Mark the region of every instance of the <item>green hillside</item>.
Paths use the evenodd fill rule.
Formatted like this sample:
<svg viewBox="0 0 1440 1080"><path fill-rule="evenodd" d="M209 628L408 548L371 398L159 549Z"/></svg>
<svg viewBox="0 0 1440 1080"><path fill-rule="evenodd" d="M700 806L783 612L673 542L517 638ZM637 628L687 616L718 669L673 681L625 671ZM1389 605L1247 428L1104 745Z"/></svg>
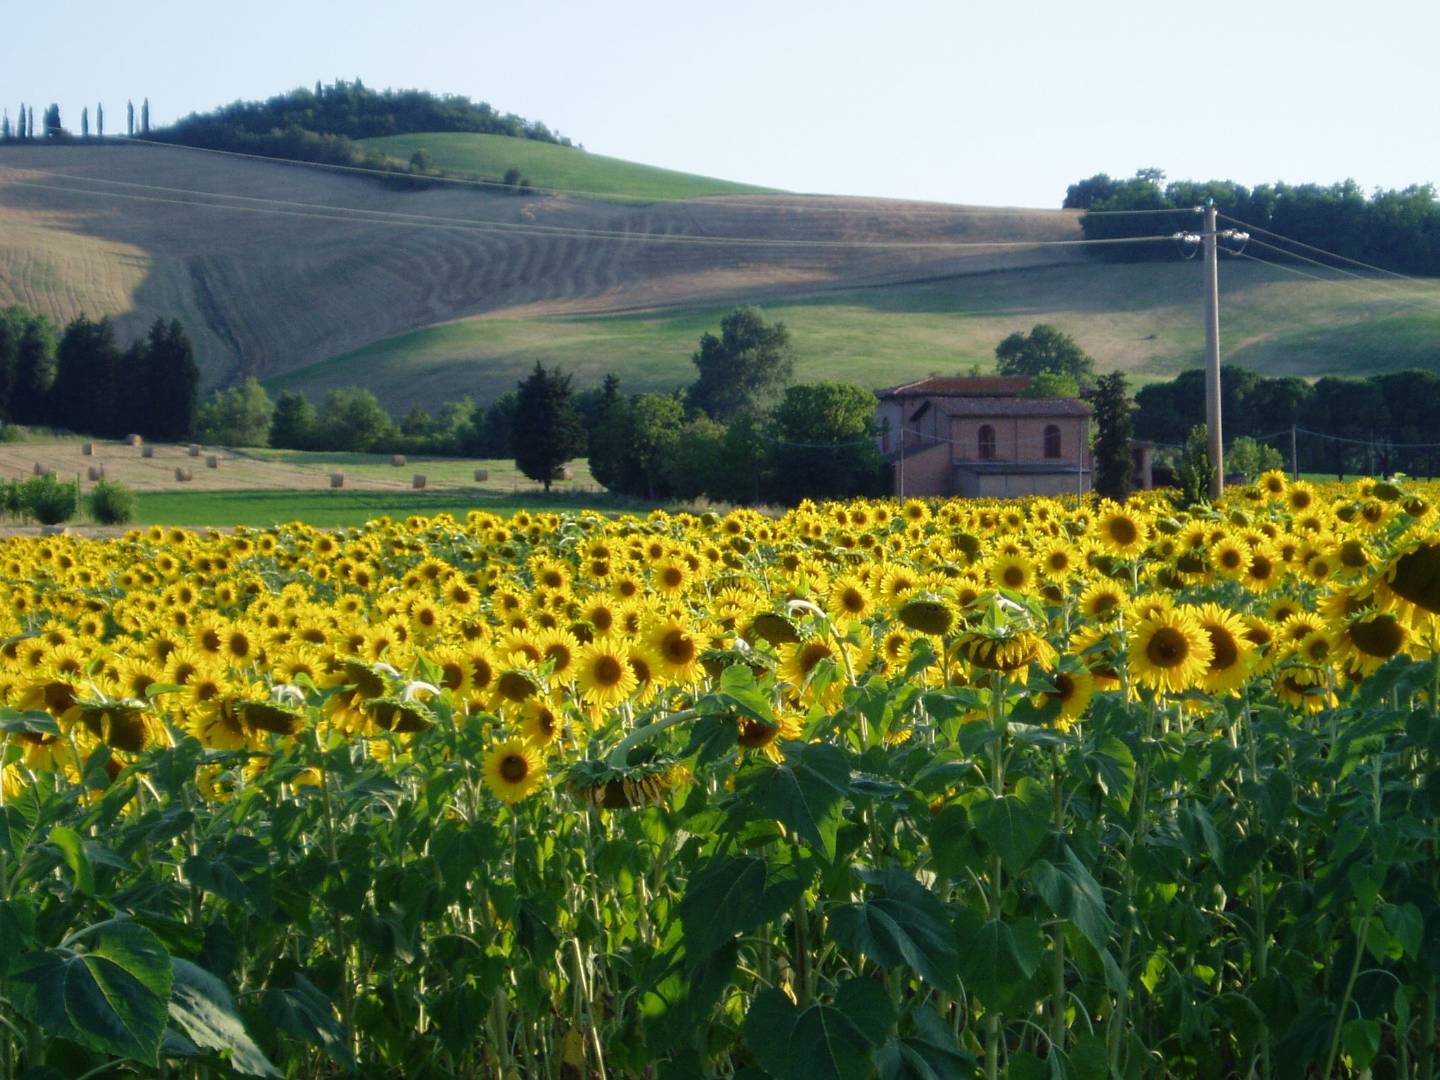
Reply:
<svg viewBox="0 0 1440 1080"><path fill-rule="evenodd" d="M436 167L447 172L497 182L513 167L535 187L589 193L607 198L631 201L666 201L714 195L753 194L774 190L630 162L552 143L501 135L460 133L422 133L363 139L360 145L406 163L417 150L426 149Z"/></svg>
<svg viewBox="0 0 1440 1080"><path fill-rule="evenodd" d="M1048 321L1075 335L1103 370L1126 369L1139 383L1169 376L1202 360L1203 334L1199 263L1127 265L1084 265L970 275L936 282L844 291L763 305L767 317L787 322L798 350L797 379L842 378L872 387L992 363L994 346L1009 332ZM729 306L709 305L618 314L490 316L439 325L388 339L268 380L271 390L302 389L315 401L333 386L366 384L394 411L468 395L484 401L512 387L537 360L575 372L577 388L597 383L606 371L618 372L630 390L668 390L693 378L690 356L701 333L715 328ZM1268 267L1244 263L1225 265L1222 275L1222 339L1225 359L1271 375L1355 374L1412 367L1440 370L1440 288L1414 300L1379 285L1314 282Z"/></svg>

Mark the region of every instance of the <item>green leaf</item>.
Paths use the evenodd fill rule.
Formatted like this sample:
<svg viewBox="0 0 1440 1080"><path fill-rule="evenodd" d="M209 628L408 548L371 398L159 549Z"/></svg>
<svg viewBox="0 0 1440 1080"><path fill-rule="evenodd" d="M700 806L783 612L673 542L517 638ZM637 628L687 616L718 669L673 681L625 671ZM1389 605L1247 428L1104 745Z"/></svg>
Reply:
<svg viewBox="0 0 1440 1080"><path fill-rule="evenodd" d="M903 871L890 870L878 875L864 875L868 880L878 881L882 890L881 895L859 903L833 909L829 917L830 935L841 947L860 954L885 967L908 966L937 988L951 990L956 989L959 963L953 930L940 900Z"/></svg>
<svg viewBox="0 0 1440 1080"><path fill-rule="evenodd" d="M744 1040L758 1062L774 1077L787 1078L791 1070L789 1046L799 1012L786 994L776 988L768 988L756 995L746 1016L743 1027Z"/></svg>
<svg viewBox="0 0 1440 1080"><path fill-rule="evenodd" d="M803 1011L797 1018L790 1038L788 1052L791 1080L867 1080L872 1074L871 1056L872 1048L865 1034L852 1023L843 1012L832 1006L817 1003Z"/></svg>
<svg viewBox="0 0 1440 1080"><path fill-rule="evenodd" d="M714 862L693 876L677 909L683 929L686 954L698 958L713 952L735 935L753 926L763 897L766 875L766 861L753 855Z"/></svg>
<svg viewBox="0 0 1440 1080"><path fill-rule="evenodd" d="M842 982L836 990L834 1005L862 1035L872 1047L878 1046L886 1040L896 1021L894 1006L884 986L874 980L857 978Z"/></svg>
<svg viewBox="0 0 1440 1080"><path fill-rule="evenodd" d="M1107 913L1101 888L1070 846L1064 845L1064 865L1057 866L1044 859L1036 860L1029 872L1037 890L1053 914L1070 921L1097 950L1104 951L1114 925Z"/></svg>
<svg viewBox="0 0 1440 1080"><path fill-rule="evenodd" d="M49 834L48 841L59 850L65 863L70 868L74 890L84 895L95 896L95 885L93 867L85 849L85 843L76 831L66 826L56 826Z"/></svg>
<svg viewBox="0 0 1440 1080"><path fill-rule="evenodd" d="M975 1058L961 1049L952 1030L929 1006L922 1006L913 1013L915 1031L913 1035L893 1040L880 1050L876 1059L877 1071L882 1080L957 1080L980 1075Z"/></svg>
<svg viewBox="0 0 1440 1080"><path fill-rule="evenodd" d="M1354 1019L1345 1023L1342 1029L1341 1041L1346 1053L1350 1057L1353 1067L1358 1071L1366 1070L1376 1057L1380 1049L1382 1029L1378 1021L1370 1019Z"/></svg>
<svg viewBox="0 0 1440 1080"><path fill-rule="evenodd" d="M17 1011L50 1034L97 1051L157 1066L160 1042L166 1027L168 1002L173 979L170 957L153 933L129 921L107 924L76 944L76 948L29 953L21 957L10 975L10 997Z"/></svg>
<svg viewBox="0 0 1440 1080"><path fill-rule="evenodd" d="M975 802L969 809L970 820L986 843L1000 858L1003 866L1013 874L1020 872L1034 855L1049 834L1050 824L1046 810L1046 795L1040 785L1026 778L1018 785L1017 794Z"/></svg>
<svg viewBox="0 0 1440 1080"><path fill-rule="evenodd" d="M1134 793L1136 766L1132 752L1124 742L1112 735L1106 735L1099 739L1093 752L1086 756L1085 763L1103 794L1114 797L1124 810L1128 810Z"/></svg>
<svg viewBox="0 0 1440 1080"><path fill-rule="evenodd" d="M349 1033L336 1016L332 1003L302 973L294 972L290 989L266 989L262 999L262 1012L271 1023L286 1033L305 1042L318 1046L335 1061L347 1066L352 1061Z"/></svg>
<svg viewBox="0 0 1440 1080"><path fill-rule="evenodd" d="M702 715L743 715L773 730L778 726L769 695L757 683L753 672L745 664L731 664L723 669L714 692L706 695L697 702L696 709Z"/></svg>
<svg viewBox="0 0 1440 1080"><path fill-rule="evenodd" d="M1040 929L1032 919L1015 919L1008 923L995 918L983 922L971 914L959 931L960 972L968 991L977 995L989 1007L999 1007L1013 995L1015 991L1035 973L1041 961L1043 945Z"/></svg>
<svg viewBox="0 0 1440 1080"><path fill-rule="evenodd" d="M173 962L173 981L168 1014L193 1043L200 1047L222 1053L233 1070L252 1076L275 1077L280 1075L247 1033L227 987L212 974L186 960L175 958Z"/></svg>
<svg viewBox="0 0 1440 1080"><path fill-rule="evenodd" d="M20 711L8 709L0 709L0 734L33 734L52 737L59 737L61 733L57 721L49 713L42 711Z"/></svg>
<svg viewBox="0 0 1440 1080"><path fill-rule="evenodd" d="M1399 905L1386 905L1382 911L1382 920L1386 929L1401 945L1405 954L1412 958L1418 958L1421 950L1424 928L1424 918L1418 907L1414 903L1406 902Z"/></svg>
<svg viewBox="0 0 1440 1080"><path fill-rule="evenodd" d="M785 763L759 769L750 775L746 791L755 808L794 830L813 847L823 852L829 860L834 858L836 838L849 785L849 768L847 756L840 748L824 744L785 743Z"/></svg>

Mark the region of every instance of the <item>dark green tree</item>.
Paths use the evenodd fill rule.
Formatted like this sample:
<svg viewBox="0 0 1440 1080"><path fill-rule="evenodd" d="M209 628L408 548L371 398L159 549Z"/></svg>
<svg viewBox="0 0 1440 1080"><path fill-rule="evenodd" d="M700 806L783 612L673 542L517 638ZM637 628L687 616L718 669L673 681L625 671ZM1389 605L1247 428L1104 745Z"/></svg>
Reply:
<svg viewBox="0 0 1440 1080"><path fill-rule="evenodd" d="M141 114L140 126L142 135L148 136L150 132L150 109L148 97L143 100Z"/></svg>
<svg viewBox="0 0 1440 1080"><path fill-rule="evenodd" d="M0 309L0 419L11 418L10 403L17 372L20 340L29 319L29 313L18 307Z"/></svg>
<svg viewBox="0 0 1440 1080"><path fill-rule="evenodd" d="M88 139L90 134L89 111L87 107L82 108L81 129L82 137Z"/></svg>
<svg viewBox="0 0 1440 1080"><path fill-rule="evenodd" d="M584 431L573 400L570 376L561 373L559 369L547 370L537 361L534 371L518 385L513 437L516 466L530 479L543 483L547 493L562 467L585 449Z"/></svg>
<svg viewBox="0 0 1440 1080"><path fill-rule="evenodd" d="M11 141L11 125L8 114L8 109L0 117L0 142L7 142Z"/></svg>
<svg viewBox="0 0 1440 1080"><path fill-rule="evenodd" d="M135 113L133 101L127 101L127 135L133 137L135 133Z"/></svg>
<svg viewBox="0 0 1440 1080"><path fill-rule="evenodd" d="M1097 432L1094 447L1095 491L1117 501L1126 501L1131 491L1133 468L1131 443L1133 428L1132 412L1134 407L1129 397L1124 373L1116 372L1099 377L1092 404Z"/></svg>
<svg viewBox="0 0 1440 1080"><path fill-rule="evenodd" d="M515 390L507 390L488 406L476 405L473 412L471 439L466 450L472 455L487 459L502 459L512 457L514 452L513 436L518 395Z"/></svg>
<svg viewBox="0 0 1440 1080"><path fill-rule="evenodd" d="M197 438L206 443L233 446L267 446L274 412L274 404L258 380L248 378L239 384L213 393L199 406L195 425Z"/></svg>
<svg viewBox="0 0 1440 1080"><path fill-rule="evenodd" d="M352 452L363 452L371 450L393 439L395 432L393 421L370 390L356 387L346 387L329 391L320 408L318 420L319 439L325 449Z"/></svg>
<svg viewBox="0 0 1440 1080"><path fill-rule="evenodd" d="M1110 198L1114 193L1117 186L1116 182L1105 173L1099 173L1089 178L1070 185L1062 205L1063 209L1089 209L1094 203Z"/></svg>
<svg viewBox="0 0 1440 1080"><path fill-rule="evenodd" d="M98 137L103 138L105 133L104 122L104 113L103 104L97 102L96 117L96 131Z"/></svg>
<svg viewBox="0 0 1440 1080"><path fill-rule="evenodd" d="M8 405L10 418L17 423L32 425L49 422L51 392L56 374L56 350L57 336L53 324L43 316L28 315L21 329L16 353L15 372Z"/></svg>
<svg viewBox="0 0 1440 1080"><path fill-rule="evenodd" d="M283 391L277 401L271 423L270 446L279 448L305 450L314 447L317 425L317 413L303 393L292 391Z"/></svg>
<svg viewBox="0 0 1440 1080"><path fill-rule="evenodd" d="M780 501L793 504L804 498L827 498L879 494L888 486L883 459L876 444L875 410L877 402L871 390L845 382L822 382L788 387L773 416L775 441L771 452L775 465L770 485L770 495Z"/></svg>
<svg viewBox="0 0 1440 1080"><path fill-rule="evenodd" d="M689 387L688 399L690 406L721 422L726 422L738 414L763 408L792 380L794 367L794 351L789 332L783 322L766 323L760 311L753 307L737 308L721 320L721 335L703 334L692 360L698 371L698 379Z"/></svg>
<svg viewBox="0 0 1440 1080"><path fill-rule="evenodd" d="M1028 334L1016 332L1005 338L996 348L997 370L1004 376L1037 376L1045 374L1068 376L1082 386L1088 385L1093 378L1094 362L1071 336L1048 324L1036 324Z"/></svg>
<svg viewBox="0 0 1440 1080"><path fill-rule="evenodd" d="M51 389L49 414L54 425L72 431L111 437L126 433L115 430L118 420L116 404L122 392L119 382L122 355L115 339L113 326L107 317L95 322L82 315L68 323L57 348L55 380Z"/></svg>
<svg viewBox="0 0 1440 1080"><path fill-rule="evenodd" d="M200 375L191 341L178 320L157 318L151 326L144 347L141 381L144 388L139 400L146 416L139 429L148 437L169 442L189 439L194 431L199 399Z"/></svg>
<svg viewBox="0 0 1440 1080"><path fill-rule="evenodd" d="M64 137L66 133L62 127L60 111L58 104L53 103L45 109L43 116L43 127L44 137L48 140L57 140Z"/></svg>

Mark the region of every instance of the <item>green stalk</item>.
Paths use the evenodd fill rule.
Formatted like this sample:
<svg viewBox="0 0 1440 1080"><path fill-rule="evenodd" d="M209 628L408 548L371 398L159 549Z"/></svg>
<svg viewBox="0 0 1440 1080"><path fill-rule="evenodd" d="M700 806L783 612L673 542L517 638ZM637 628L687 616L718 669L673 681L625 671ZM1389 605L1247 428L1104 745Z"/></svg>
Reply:
<svg viewBox="0 0 1440 1080"><path fill-rule="evenodd" d="M992 798L1004 798L1004 773L1002 724L1005 706L1005 677L997 672L991 678L990 717L993 734L990 786ZM1000 1051L1002 1036L1002 1015L987 1002L986 1021L985 1080L998 1080ZM999 919L1003 911L1004 888L1002 863L998 854L993 857L991 882L990 913L992 918Z"/></svg>
<svg viewBox="0 0 1440 1080"><path fill-rule="evenodd" d="M1065 980L1065 943L1062 929L1057 925L1052 930L1051 1009L1049 1041L1053 1049L1064 1050L1066 1033L1065 1018L1066 995ZM1058 747L1052 751L1053 765L1053 823L1057 832L1064 832L1064 803L1062 777Z"/></svg>
<svg viewBox="0 0 1440 1080"><path fill-rule="evenodd" d="M1324 1069L1320 1075L1327 1080L1333 1075L1333 1069L1337 1055L1346 1011L1350 1002L1363 958L1365 938L1373 913L1367 913L1361 922L1358 931L1354 958L1338 1011Z"/></svg>
<svg viewBox="0 0 1440 1080"><path fill-rule="evenodd" d="M653 738L670 727L697 718L699 714L695 709L687 709L669 715L633 731L622 740L609 755L607 762L611 768L625 768L628 753L634 747Z"/></svg>

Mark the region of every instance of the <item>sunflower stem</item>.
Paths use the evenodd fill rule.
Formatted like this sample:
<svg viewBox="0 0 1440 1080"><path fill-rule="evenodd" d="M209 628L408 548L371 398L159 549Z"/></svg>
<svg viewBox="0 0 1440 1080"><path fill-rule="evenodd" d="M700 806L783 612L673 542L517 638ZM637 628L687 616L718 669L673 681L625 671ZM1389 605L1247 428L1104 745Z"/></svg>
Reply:
<svg viewBox="0 0 1440 1080"><path fill-rule="evenodd" d="M687 709L669 715L631 732L616 746L607 759L608 766L615 769L622 769L626 766L629 750L653 738L670 727L697 718L699 714L696 709Z"/></svg>

